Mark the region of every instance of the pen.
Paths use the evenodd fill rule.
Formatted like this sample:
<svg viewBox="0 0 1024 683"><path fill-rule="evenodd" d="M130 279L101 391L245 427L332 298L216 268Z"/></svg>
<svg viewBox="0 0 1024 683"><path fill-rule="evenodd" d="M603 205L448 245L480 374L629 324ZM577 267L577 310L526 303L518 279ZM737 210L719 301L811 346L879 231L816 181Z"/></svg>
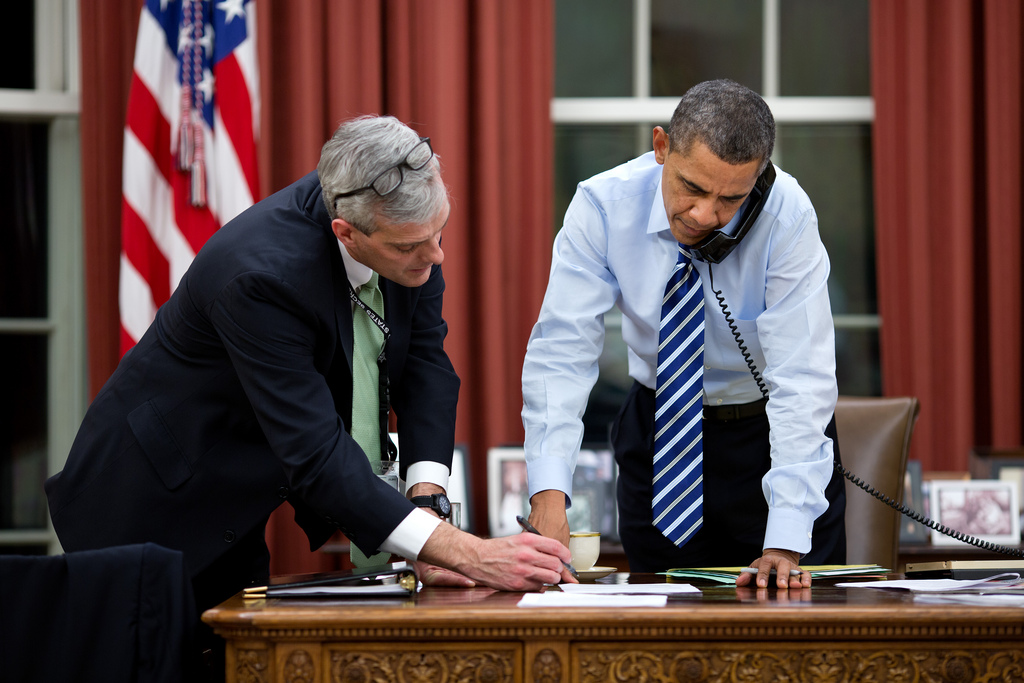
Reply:
<svg viewBox="0 0 1024 683"><path fill-rule="evenodd" d="M528 522L525 518L517 514L516 519L520 526L527 532L538 535L542 535L539 531ZM575 579L579 580L579 575L572 565L567 562L561 561L564 566Z"/></svg>
<svg viewBox="0 0 1024 683"><path fill-rule="evenodd" d="M757 574L759 570L756 568L750 567L746 567L741 569L741 573L753 574ZM800 570L795 569L791 569L789 573L790 576L800 576L803 572ZM770 573L774 574L777 573L773 568Z"/></svg>

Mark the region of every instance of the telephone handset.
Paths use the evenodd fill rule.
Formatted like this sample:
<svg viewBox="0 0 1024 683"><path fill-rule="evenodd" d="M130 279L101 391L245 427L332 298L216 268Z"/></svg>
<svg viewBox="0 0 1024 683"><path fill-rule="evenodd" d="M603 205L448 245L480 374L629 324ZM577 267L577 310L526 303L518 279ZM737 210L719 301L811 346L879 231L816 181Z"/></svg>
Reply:
<svg viewBox="0 0 1024 683"><path fill-rule="evenodd" d="M733 236L725 235L719 230L689 249L693 257L708 263L709 285L717 300L733 336L748 367L764 398L768 400L768 391L763 380L752 359L751 355L727 306L723 293L714 287L712 264L718 264L734 249L751 228L762 210L776 177L773 165L769 162L755 183L748 205L741 218L739 227ZM1016 557L1024 557L1024 551L992 543L944 526L875 489L842 466L839 462L834 462L835 469L848 480L880 501L924 526L961 541L980 548Z"/></svg>
<svg viewBox="0 0 1024 683"><path fill-rule="evenodd" d="M761 212L776 178L776 172L773 165L769 160L764 170L757 179L754 186L749 195L744 212L739 220L739 225L734 235L725 234L722 230L716 230L696 245L688 247L690 254L699 260L711 264L720 263L739 243L751 228Z"/></svg>

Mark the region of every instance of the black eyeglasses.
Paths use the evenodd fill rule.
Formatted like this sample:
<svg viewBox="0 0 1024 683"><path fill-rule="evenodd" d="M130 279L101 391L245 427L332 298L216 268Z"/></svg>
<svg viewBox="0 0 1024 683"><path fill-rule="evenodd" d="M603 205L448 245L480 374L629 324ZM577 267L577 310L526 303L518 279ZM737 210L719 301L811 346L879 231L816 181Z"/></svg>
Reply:
<svg viewBox="0 0 1024 683"><path fill-rule="evenodd" d="M424 168L434 156L429 137L421 137L420 142L416 144L400 162L382 172L377 176L366 186L350 191L337 194L335 200L346 197L371 189L382 197L392 192L399 187L404 178L403 165L414 171Z"/></svg>

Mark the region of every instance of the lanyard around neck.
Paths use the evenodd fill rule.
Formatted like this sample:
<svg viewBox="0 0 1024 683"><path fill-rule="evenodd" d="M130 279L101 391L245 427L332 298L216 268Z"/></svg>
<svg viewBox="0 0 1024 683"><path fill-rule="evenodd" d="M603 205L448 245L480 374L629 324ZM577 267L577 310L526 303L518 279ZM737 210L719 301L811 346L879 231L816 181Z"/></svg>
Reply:
<svg viewBox="0 0 1024 683"><path fill-rule="evenodd" d="M349 291L350 297L354 304L363 310L363 311L376 326L380 329L384 336L384 343L380 354L377 359L378 365L386 359L386 348L387 342L390 336L390 330L384 319L368 306L359 298L350 282L349 285Z"/></svg>

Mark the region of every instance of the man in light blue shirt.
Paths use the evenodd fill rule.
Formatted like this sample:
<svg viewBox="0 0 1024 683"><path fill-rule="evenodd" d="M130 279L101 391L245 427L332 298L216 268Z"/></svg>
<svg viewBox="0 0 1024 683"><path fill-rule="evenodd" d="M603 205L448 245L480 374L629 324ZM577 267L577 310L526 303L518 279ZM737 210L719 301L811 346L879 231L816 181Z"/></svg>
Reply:
<svg viewBox="0 0 1024 683"><path fill-rule="evenodd" d="M525 443L531 501L530 521L543 533L567 542L572 473L583 435L582 416L595 381L605 332L604 313L619 306L633 386L611 431L618 469L619 532L632 571L659 571L674 567L748 565L758 568L757 586L767 585L770 570L777 570L779 586L810 586L809 573L787 578L800 565L845 562L844 493L842 476L833 476L833 462L840 460L832 418L837 397L833 324L827 288L830 264L818 233L815 209L795 179L770 164L776 125L768 107L757 93L730 81L709 81L693 87L682 99L667 130L655 127L651 152L580 183L556 238L547 293L528 346L523 373ZM728 245L722 252L691 259L700 277L704 300L703 413L703 524L680 548L651 524L655 391L662 299L680 248L700 248L715 239ZM774 169L776 178L759 213L753 208L755 181L766 182ZM742 574L737 585L749 584L752 575Z"/></svg>

